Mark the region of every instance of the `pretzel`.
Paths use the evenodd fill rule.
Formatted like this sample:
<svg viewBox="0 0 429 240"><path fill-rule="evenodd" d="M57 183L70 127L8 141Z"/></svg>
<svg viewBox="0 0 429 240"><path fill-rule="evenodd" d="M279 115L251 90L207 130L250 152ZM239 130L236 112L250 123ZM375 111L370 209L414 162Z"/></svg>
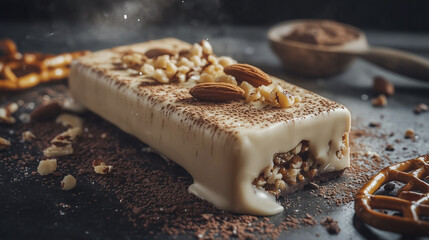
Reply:
<svg viewBox="0 0 429 240"><path fill-rule="evenodd" d="M386 167L371 179L358 191L355 201L355 209L357 216L372 226L384 230L403 234L424 235L429 235L429 221L421 218L424 217L429 217L429 184L423 180L428 180L429 172L429 154L423 156ZM387 196L374 194L382 185L392 181L398 181L406 184L397 191L396 196ZM381 209L398 211L402 213L402 216L390 215L373 210L376 209Z"/></svg>
<svg viewBox="0 0 429 240"><path fill-rule="evenodd" d="M16 43L9 39L0 40L0 50L3 54L0 58L0 91L8 90L12 91L17 90L21 90L33 87L40 83L64 79L69 76L70 70L69 66L74 59L88 53L88 51L80 51L68 53L64 53L56 55L39 53L28 53L22 54L17 51Z"/></svg>

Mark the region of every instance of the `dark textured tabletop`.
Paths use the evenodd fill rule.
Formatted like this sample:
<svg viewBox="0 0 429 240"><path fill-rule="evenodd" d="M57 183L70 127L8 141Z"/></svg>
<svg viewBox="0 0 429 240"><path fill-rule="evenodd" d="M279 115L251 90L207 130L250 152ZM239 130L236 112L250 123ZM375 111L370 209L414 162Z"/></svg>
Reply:
<svg viewBox="0 0 429 240"><path fill-rule="evenodd" d="M376 133L359 139L367 151L377 152L384 159L390 159L381 165L386 166L390 162L398 162L429 153L429 112L418 115L413 113L413 108L420 103L429 104L429 82L421 82L391 73L363 61L357 59L346 72L329 78L311 79L291 76L283 70L280 62L269 48L266 32L269 27L209 26L191 25L185 26L107 26L103 24L71 26L61 23L52 24L44 23L13 23L1 22L0 27L0 38L10 38L16 41L21 52L36 51L57 53L85 49L93 51L110 47L165 37L174 37L190 42L197 42L203 38L210 40L217 55L227 55L236 59L259 67L270 74L310 90L347 106L352 111L353 127L358 129L367 127L370 122L380 122L381 126ZM0 239L69 239L120 239L153 238L140 229L134 227L122 213L124 208L112 193L104 191L100 186L89 183L82 188L88 193L75 196L64 194L59 190L53 191L23 176L25 170L12 167L6 163L6 159L21 150L14 148L12 153L0 153ZM288 197L288 201L293 202L284 212L269 219L273 222L280 222L283 216L287 214L303 215L302 206L315 202L323 211L322 216L329 215L339 222L341 232L337 235L329 235L320 223L313 226L302 226L298 229L291 228L280 235L281 239L391 239L413 238L370 228L355 217L353 202L337 205L328 203L321 197L315 197L305 190ZM401 49L429 58L429 34L417 34L375 31L366 31L370 44ZM388 105L383 108L374 108L371 104L371 99L377 95L372 89L372 79L380 74L395 84L396 94L388 99ZM0 105L21 99L32 99L32 93L43 92L43 88L55 86L55 84L48 84L21 93L2 95ZM14 126L0 125L0 136L4 137L13 136ZM403 134L407 128L413 128L417 135L414 141L403 140ZM394 139L401 139L393 152L384 151L386 143L394 143ZM62 202L72 203L72 211L64 211L55 205ZM143 145L134 138L123 136L124 140L138 148ZM396 137L388 138L379 136L388 136L393 132ZM161 233L160 238L172 237ZM346 177L335 181L349 181ZM187 238L186 234L178 238ZM314 211L306 209L313 215ZM323 185L329 187L329 182Z"/></svg>

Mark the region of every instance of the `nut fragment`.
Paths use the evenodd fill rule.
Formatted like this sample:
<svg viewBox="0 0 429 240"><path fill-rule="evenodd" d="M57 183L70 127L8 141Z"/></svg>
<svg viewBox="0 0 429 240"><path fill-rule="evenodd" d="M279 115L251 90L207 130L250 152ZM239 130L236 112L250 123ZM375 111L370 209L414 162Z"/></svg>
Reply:
<svg viewBox="0 0 429 240"><path fill-rule="evenodd" d="M153 76L156 81L160 83L168 83L169 81L169 80L165 72L161 69L156 69L154 74Z"/></svg>
<svg viewBox="0 0 429 240"><path fill-rule="evenodd" d="M37 137L30 131L25 131L23 132L22 133L22 142L29 142L35 139Z"/></svg>
<svg viewBox="0 0 429 240"><path fill-rule="evenodd" d="M111 165L107 166L105 165L102 165L94 167L94 171L99 174L106 174L111 172L113 168Z"/></svg>
<svg viewBox="0 0 429 240"><path fill-rule="evenodd" d="M393 95L395 91L394 86L392 83L383 77L379 76L378 76L373 79L373 89L377 92L383 94L385 94L389 96Z"/></svg>
<svg viewBox="0 0 429 240"><path fill-rule="evenodd" d="M376 107L383 107L387 105L387 99L385 95L381 94L376 98L372 99L372 105Z"/></svg>
<svg viewBox="0 0 429 240"><path fill-rule="evenodd" d="M76 185L76 180L73 176L69 174L70 175L66 175L61 182L61 189L67 191L72 190Z"/></svg>
<svg viewBox="0 0 429 240"><path fill-rule="evenodd" d="M204 54L208 55L213 54L213 49L210 43L206 40L201 40L200 45L202 46L203 52Z"/></svg>
<svg viewBox="0 0 429 240"><path fill-rule="evenodd" d="M109 165L106 165L104 161L101 160L103 159L97 159L93 161L92 165L94 169L95 172L99 174L105 174L109 173L113 170L113 166Z"/></svg>
<svg viewBox="0 0 429 240"><path fill-rule="evenodd" d="M230 83L236 85L238 85L237 82L233 76L229 75L228 75L222 74L224 75L221 75L217 77L216 77L215 81L218 82L223 82ZM246 90L241 87L242 89L246 91ZM244 82L242 83L246 83L248 82Z"/></svg>
<svg viewBox="0 0 429 240"><path fill-rule="evenodd" d="M189 93L195 98L199 100L219 102L223 102L227 101L236 100L243 98L244 91L239 87L235 85L230 83L216 82L208 82L206 83L202 83L198 84L191 89Z"/></svg>
<svg viewBox="0 0 429 240"><path fill-rule="evenodd" d="M234 76L239 84L243 81L245 81L255 87L258 87L262 85L268 85L272 83L272 81L268 75L257 67L246 64L235 64L227 66L223 69L226 74Z"/></svg>
<svg viewBox="0 0 429 240"><path fill-rule="evenodd" d="M417 114L421 114L420 113L429 111L429 107L425 104L423 103L421 103L414 108L414 112Z"/></svg>
<svg viewBox="0 0 429 240"><path fill-rule="evenodd" d="M238 63L230 57L223 56L218 58L218 63L224 67L226 67L233 64L234 64Z"/></svg>
<svg viewBox="0 0 429 240"><path fill-rule="evenodd" d="M122 58L123 62L129 67L133 69L137 69L141 66L143 65L145 56L139 53L132 53L130 54L124 55Z"/></svg>
<svg viewBox="0 0 429 240"><path fill-rule="evenodd" d="M0 138L0 150L3 150L9 148L11 145L10 141L7 140L1 137Z"/></svg>
<svg viewBox="0 0 429 240"><path fill-rule="evenodd" d="M52 145L44 150L44 155L48 157L57 156L62 156L72 154L73 152L72 144L75 139L82 133L82 128L77 126L76 127L72 127L70 128L66 131L58 135L51 141ZM64 117L66 118L62 118L59 122L61 122L66 125L70 126L73 125L79 125L83 124L81 123L79 118L72 118Z"/></svg>
<svg viewBox="0 0 429 240"><path fill-rule="evenodd" d="M37 168L37 172L41 175L43 176L51 174L56 171L57 167L57 160L55 159L47 159L45 160L41 160Z"/></svg>
<svg viewBox="0 0 429 240"><path fill-rule="evenodd" d="M62 156L69 155L73 153L73 149L71 143L65 143L60 145L56 142L57 143L50 146L43 151L44 155L44 156L49 157Z"/></svg>
<svg viewBox="0 0 429 240"><path fill-rule="evenodd" d="M288 90L283 89L279 86L278 85L275 89L275 99L278 104L283 108L285 108L289 107L295 103L295 99L294 95L287 91Z"/></svg>
<svg viewBox="0 0 429 240"><path fill-rule="evenodd" d="M56 118L56 123L60 123L65 127L70 127L72 128L77 127L82 128L83 124L83 119L77 116L69 114L62 114Z"/></svg>
<svg viewBox="0 0 429 240"><path fill-rule="evenodd" d="M278 189L283 190L285 190L287 186L286 185L286 184L283 180L279 179L277 179L275 183L275 187Z"/></svg>
<svg viewBox="0 0 429 240"><path fill-rule="evenodd" d="M151 76L155 73L155 69L154 66L145 63L141 68L140 71L145 75Z"/></svg>
<svg viewBox="0 0 429 240"><path fill-rule="evenodd" d="M413 138L415 137L415 133L413 129L409 128L411 129L407 129L405 132L405 138Z"/></svg>
<svg viewBox="0 0 429 240"><path fill-rule="evenodd" d="M0 123L13 124L17 121L16 120L12 115L14 113L19 109L17 108L19 108L17 104L13 102L6 104L5 106L0 108Z"/></svg>
<svg viewBox="0 0 429 240"><path fill-rule="evenodd" d="M9 103L4 107L10 112L9 113L13 114L14 113L17 111L18 111L19 107L17 103L13 102Z"/></svg>

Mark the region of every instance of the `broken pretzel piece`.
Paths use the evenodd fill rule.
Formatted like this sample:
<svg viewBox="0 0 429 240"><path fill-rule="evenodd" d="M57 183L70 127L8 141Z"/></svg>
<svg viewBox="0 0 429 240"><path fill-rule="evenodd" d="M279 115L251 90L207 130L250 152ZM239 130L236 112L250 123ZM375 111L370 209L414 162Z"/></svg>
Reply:
<svg viewBox="0 0 429 240"><path fill-rule="evenodd" d="M39 84L39 83L64 79L64 78L68 77L70 70L70 65L73 59L84 55L88 53L88 51L81 51L68 53L64 53L57 55L37 53L28 53L22 54L17 51L16 43L9 39L0 40L0 64L0 91L12 91L21 90L33 87Z"/></svg>
<svg viewBox="0 0 429 240"><path fill-rule="evenodd" d="M403 234L424 235L429 236L429 183L425 181L429 175L429 154L413 159L392 165L383 169L363 186L356 195L355 206L356 215L371 226L384 230ZM405 185L397 191L396 196L375 195L375 192L384 185L393 181L401 182ZM375 210L390 210L400 212L400 215L391 215Z"/></svg>

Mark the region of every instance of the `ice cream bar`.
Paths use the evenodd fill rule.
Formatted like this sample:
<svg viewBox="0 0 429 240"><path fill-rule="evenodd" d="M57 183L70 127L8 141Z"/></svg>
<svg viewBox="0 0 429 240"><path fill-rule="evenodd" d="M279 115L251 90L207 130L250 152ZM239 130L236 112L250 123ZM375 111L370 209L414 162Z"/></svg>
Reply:
<svg viewBox="0 0 429 240"><path fill-rule="evenodd" d="M192 175L194 182L189 188L190 192L210 202L220 209L241 213L260 215L273 215L283 211L283 206L276 201L276 196L294 191L313 181L329 180L340 175L345 168L349 167L349 153L348 134L351 125L350 112L342 105L279 79L269 76L273 84L280 87L301 100L286 108L267 103L269 97L260 97L263 101L249 101L249 97L231 101L218 102L204 101L194 98L188 91L202 81L216 81L219 77L212 78L197 73L206 71L211 62L218 73L229 64L225 59L211 57L207 47L198 48L188 43L172 38L168 38L104 50L87 55L72 62L69 86L73 97L92 111L147 144L184 168ZM125 56L140 56L135 59L136 67ZM152 68L144 63L151 63ZM168 78L176 80L168 82ZM149 51L151 56L145 56Z"/></svg>

